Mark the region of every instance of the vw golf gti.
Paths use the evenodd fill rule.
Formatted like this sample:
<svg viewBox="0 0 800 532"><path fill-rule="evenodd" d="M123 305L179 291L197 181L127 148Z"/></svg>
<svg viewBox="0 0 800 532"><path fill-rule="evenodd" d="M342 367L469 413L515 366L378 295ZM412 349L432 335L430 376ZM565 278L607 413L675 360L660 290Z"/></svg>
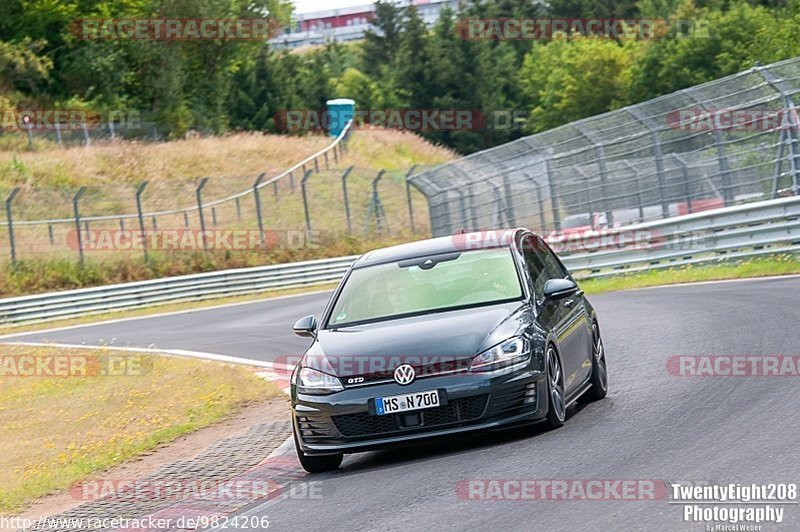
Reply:
<svg viewBox="0 0 800 532"><path fill-rule="evenodd" d="M606 360L597 315L575 280L542 238L526 229L458 234L377 250L361 256L350 268L332 296L319 322L313 315L299 320L292 330L313 341L292 374L291 393L295 444L301 464L309 473L338 469L345 453L362 452L422 439L541 421L554 429L564 424L567 407L579 398L598 400L607 394Z"/></svg>

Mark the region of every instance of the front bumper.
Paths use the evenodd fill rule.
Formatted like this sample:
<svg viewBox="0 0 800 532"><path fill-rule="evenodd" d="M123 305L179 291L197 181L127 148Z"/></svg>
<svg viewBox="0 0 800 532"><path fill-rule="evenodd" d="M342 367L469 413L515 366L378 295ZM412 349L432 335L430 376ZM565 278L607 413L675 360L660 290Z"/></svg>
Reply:
<svg viewBox="0 0 800 532"><path fill-rule="evenodd" d="M514 423L539 421L547 415L546 382L544 373L524 369L504 374L460 373L419 379L407 386L390 383L352 388L325 396L299 394L292 388L293 421L299 444L305 454L314 455L368 451L388 447L422 439L458 434L469 431L495 428ZM438 389L442 403L439 407L414 411L415 416L404 417L404 413L379 416L374 413L373 398L424 391Z"/></svg>

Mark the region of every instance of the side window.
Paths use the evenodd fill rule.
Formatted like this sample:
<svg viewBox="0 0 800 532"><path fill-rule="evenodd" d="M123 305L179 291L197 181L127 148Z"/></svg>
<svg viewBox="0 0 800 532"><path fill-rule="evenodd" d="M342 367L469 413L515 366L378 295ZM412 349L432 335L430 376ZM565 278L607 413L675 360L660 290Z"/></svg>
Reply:
<svg viewBox="0 0 800 532"><path fill-rule="evenodd" d="M567 275L567 273L553 253L546 245L541 245L541 254L543 259L550 279L564 279Z"/></svg>
<svg viewBox="0 0 800 532"><path fill-rule="evenodd" d="M526 265L533 283L533 289L537 298L542 298L545 284L549 279L563 278L567 275L560 265L557 259L541 239L533 236L529 236L524 239L522 243Z"/></svg>

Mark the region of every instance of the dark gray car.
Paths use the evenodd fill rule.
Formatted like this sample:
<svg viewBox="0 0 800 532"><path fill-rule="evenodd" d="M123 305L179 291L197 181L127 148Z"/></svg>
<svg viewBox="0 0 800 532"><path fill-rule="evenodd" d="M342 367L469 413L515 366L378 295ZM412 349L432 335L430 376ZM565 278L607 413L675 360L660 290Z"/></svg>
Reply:
<svg viewBox="0 0 800 532"><path fill-rule="evenodd" d="M300 462L309 473L339 468L344 453L361 452L416 440L522 423L543 422L554 429L564 424L567 407L581 397L593 400L604 398L607 391L606 359L596 313L569 272L541 237L526 229L461 234L387 248L365 254L354 263L337 288L319 322L311 315L294 324L294 333L314 339L292 375L291 393L295 441Z"/></svg>

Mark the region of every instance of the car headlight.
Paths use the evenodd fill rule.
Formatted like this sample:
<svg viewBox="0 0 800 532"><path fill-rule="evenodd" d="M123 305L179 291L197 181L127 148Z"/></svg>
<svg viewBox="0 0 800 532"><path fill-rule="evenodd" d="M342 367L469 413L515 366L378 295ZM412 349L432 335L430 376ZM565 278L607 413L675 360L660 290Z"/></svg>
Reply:
<svg viewBox="0 0 800 532"><path fill-rule="evenodd" d="M333 376L309 367L304 367L295 371L293 378L293 382L297 387L298 393L322 395L340 391L344 389L339 379Z"/></svg>
<svg viewBox="0 0 800 532"><path fill-rule="evenodd" d="M530 347L528 342L525 338L519 337L514 337L474 357L471 364L470 371L492 371L510 366L526 363L530 361L531 355Z"/></svg>

